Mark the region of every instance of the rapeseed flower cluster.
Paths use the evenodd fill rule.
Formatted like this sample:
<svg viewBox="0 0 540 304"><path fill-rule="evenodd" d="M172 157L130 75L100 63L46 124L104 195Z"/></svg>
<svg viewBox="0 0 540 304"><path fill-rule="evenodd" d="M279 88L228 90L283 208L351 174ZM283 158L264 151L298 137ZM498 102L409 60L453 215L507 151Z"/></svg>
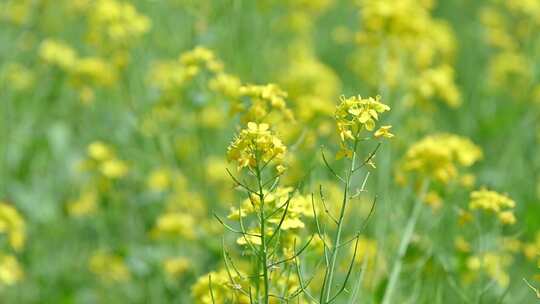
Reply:
<svg viewBox="0 0 540 304"><path fill-rule="evenodd" d="M7 237L8 243L11 248L16 251L22 250L25 244L26 240L26 225L24 220L20 213L13 206L9 204L4 202L0 202L0 234L5 234Z"/></svg>
<svg viewBox="0 0 540 304"><path fill-rule="evenodd" d="M78 197L67 202L66 207L68 214L74 217L81 217L95 214L99 208L99 202L102 195L111 191L115 181L125 178L129 172L129 168L126 162L118 158L113 148L101 141L95 141L88 145L85 159L79 162L78 167L78 172L84 176L84 182L80 189Z"/></svg>
<svg viewBox="0 0 540 304"><path fill-rule="evenodd" d="M489 1L480 12L479 18L484 28L484 39L491 48L493 52L489 58L488 67L488 83L492 89L509 91L513 96L527 99L533 97L529 94L540 87L534 76L533 61L531 54L535 53L531 46L540 41L538 17L540 13L540 6L534 1L520 0L502 2L498 1Z"/></svg>
<svg viewBox="0 0 540 304"><path fill-rule="evenodd" d="M460 168L466 168L471 166L482 158L482 150L467 138L451 134L440 134L428 136L411 146L406 153L402 167L403 172L418 174L418 177L427 178L446 184L460 176Z"/></svg>
<svg viewBox="0 0 540 304"><path fill-rule="evenodd" d="M198 46L181 54L177 60L159 61L154 63L148 75L148 80L151 85L162 91L164 99L176 98L178 92L185 88L196 76L205 73L209 73L211 78L210 83L217 82L213 79L220 79L228 75L223 72L223 64L209 48ZM217 85L212 86L217 90L221 87Z"/></svg>
<svg viewBox="0 0 540 304"><path fill-rule="evenodd" d="M228 160L236 162L239 170L243 168L248 168L252 170L260 170L265 166L271 162L275 164L278 172L282 172L286 169L283 163L287 149L279 138L273 134L268 124L264 123L258 124L254 122L249 122L246 128L241 131L229 146L227 150Z"/></svg>
<svg viewBox="0 0 540 304"><path fill-rule="evenodd" d="M147 182L147 186L150 191L164 195L165 208L157 217L153 226L150 232L150 236L157 240L194 240L198 234L196 224L197 218L201 216L206 212L204 199L201 195L190 190L190 186L189 182L183 174L174 170L165 168L159 168L151 171Z"/></svg>
<svg viewBox="0 0 540 304"><path fill-rule="evenodd" d="M475 279L479 274L479 272L486 273L490 279L494 280L499 286L506 287L510 284L510 278L506 268L512 263L512 257L506 254L502 254L494 252L486 252L482 254L469 257L466 262L467 268L471 271L468 276L471 276L465 279L468 280Z"/></svg>
<svg viewBox="0 0 540 304"><path fill-rule="evenodd" d="M449 24L432 16L434 1L392 0L372 1L359 1L360 11L360 31L355 35L358 48L353 58L355 69L364 80L369 82L372 86L398 90L403 90L405 94L404 101L411 103L424 103L435 100L440 100L452 107L458 107L461 103L461 95L455 83L453 65L453 59L456 47L454 34Z"/></svg>
<svg viewBox="0 0 540 304"><path fill-rule="evenodd" d="M98 0L88 7L88 19L89 28L88 37L90 41L98 47L103 48L123 48L133 43L150 30L151 26L151 22L149 18L139 13L131 3L125 1L109 0Z"/></svg>
<svg viewBox="0 0 540 304"><path fill-rule="evenodd" d="M128 165L122 160L118 158L112 148L100 141L95 141L90 144L87 149L88 157L81 165L81 168L85 170L89 170L93 169L106 178L111 179L117 179L126 176L129 170Z"/></svg>
<svg viewBox="0 0 540 304"><path fill-rule="evenodd" d="M342 96L341 101L336 108L335 117L339 134L341 141L341 149L337 157L345 156L350 158L353 152L346 142L352 141L356 142L364 136L363 131L373 132L379 119L379 115L390 110L390 107L380 101L380 96L364 98L358 96L346 97ZM392 138L393 134L390 131L391 126L383 126L373 133L374 137Z"/></svg>
<svg viewBox="0 0 540 304"><path fill-rule="evenodd" d="M200 304L227 303L232 302L246 304L250 303L249 296L241 292L241 288L246 287L248 284L247 278L241 273L233 271L234 272L229 272L225 269L221 269L221 270L209 273L200 277L197 281L191 288L192 296L196 304ZM210 282L212 283L210 288Z"/></svg>
<svg viewBox="0 0 540 304"><path fill-rule="evenodd" d="M271 122L275 120L293 120L293 112L287 108L285 99L288 94L275 84L258 85L242 83L238 77L225 72L223 63L210 49L199 46L180 55L177 61L161 61L154 64L148 76L149 83L159 90L159 99L143 120L142 128L145 133L154 134L166 129L186 127L191 124L190 120L200 121L203 126L216 129L226 120L224 113L239 114L243 122ZM195 92L201 82L213 94L205 97L201 101L201 95ZM186 108L198 113L197 117L191 117L180 122L176 119L178 115L185 115ZM183 99L196 100L190 105L178 103L178 99ZM217 101L226 101L226 105Z"/></svg>
<svg viewBox="0 0 540 304"><path fill-rule="evenodd" d="M26 242L26 224L20 213L11 205L5 202L0 202L0 236L5 236L6 242L6 247L0 241L0 286L7 285L11 285L15 284L24 278L24 271L15 254L19 252L23 249Z"/></svg>
<svg viewBox="0 0 540 304"><path fill-rule="evenodd" d="M470 197L469 209L474 210L482 210L487 212L494 213L498 218L502 224L511 225L515 224L516 220L515 216L512 210L516 204L511 198L504 194L500 194L494 191L491 191L484 188L476 191L471 192Z"/></svg>
<svg viewBox="0 0 540 304"><path fill-rule="evenodd" d="M307 197L293 193L294 189L291 187L278 188L270 193L267 189L264 193L264 199L265 207L269 210L275 210L288 203L287 212L284 218L279 212L268 217L268 223L275 227L279 226L279 229L284 231L289 230L301 229L305 227L304 218L309 218L313 216L311 201ZM260 205L260 201L256 195L252 195L253 196L245 200L239 208L232 207L228 217L235 220L255 215L259 211ZM247 236L253 244L260 245L260 238ZM246 237L242 236L236 240L240 245L247 245ZM281 231L269 230L270 235L277 233L281 233Z"/></svg>
<svg viewBox="0 0 540 304"><path fill-rule="evenodd" d="M96 251L90 258L88 264L89 269L92 273L96 274L99 278L108 283L124 282L130 279L131 275L130 271L125 262L123 257L113 254L107 253L103 251Z"/></svg>
<svg viewBox="0 0 540 304"><path fill-rule="evenodd" d="M39 51L40 56L43 61L52 66L59 68L69 76L72 84L79 90L81 101L85 103L89 103L93 101L94 97L94 87L110 87L118 80L118 73L115 67L109 62L99 57L80 57L75 50L65 43L61 41L52 39L46 39L40 44Z"/></svg>
<svg viewBox="0 0 540 304"><path fill-rule="evenodd" d="M249 98L250 102L248 106L242 103L234 107L237 109L241 109L242 112L245 112L242 117L242 121L253 121L260 122L265 120L272 110L275 110L282 115L285 119L292 120L293 118L292 112L286 106L285 98L286 98L288 94L275 84L259 85L248 85L250 84L240 87L239 92L241 96Z"/></svg>

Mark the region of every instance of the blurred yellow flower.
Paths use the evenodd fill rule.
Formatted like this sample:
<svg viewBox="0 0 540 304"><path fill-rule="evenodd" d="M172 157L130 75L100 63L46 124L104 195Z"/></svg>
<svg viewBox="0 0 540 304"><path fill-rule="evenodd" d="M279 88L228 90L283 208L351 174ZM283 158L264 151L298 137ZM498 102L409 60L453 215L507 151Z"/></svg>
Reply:
<svg viewBox="0 0 540 304"><path fill-rule="evenodd" d="M110 148L102 142L98 141L91 143L88 147L88 155L92 158L98 161L104 161L110 159L114 156L114 154Z"/></svg>
<svg viewBox="0 0 540 304"><path fill-rule="evenodd" d="M98 251L93 254L90 258L88 266L91 272L95 274L105 281L110 282L123 282L129 280L131 276L130 272L123 258L119 256L110 254L104 252Z"/></svg>
<svg viewBox="0 0 540 304"><path fill-rule="evenodd" d="M163 262L163 268L166 273L171 277L173 278L177 278L184 274L190 267L191 263L189 259L184 257L173 257L171 258L166 258Z"/></svg>
<svg viewBox="0 0 540 304"><path fill-rule="evenodd" d="M56 65L61 68L68 70L74 67L77 60L77 54L71 47L64 43L56 40L50 39L45 39L41 44L39 50L39 54L42 59L47 63L52 65Z"/></svg>
<svg viewBox="0 0 540 304"><path fill-rule="evenodd" d="M179 212L168 212L159 216L155 225L152 230L151 234L156 237L165 236L179 236L183 237L187 239L195 239L195 219L191 214Z"/></svg>
<svg viewBox="0 0 540 304"><path fill-rule="evenodd" d="M92 214L96 212L98 207L97 202L98 198L95 190L87 190L80 194L79 198L75 200L68 203L67 206L67 211L69 215L77 217L84 216Z"/></svg>
<svg viewBox="0 0 540 304"><path fill-rule="evenodd" d="M149 176L147 180L147 185L150 190L158 192L168 190L171 185L172 181L171 180L171 174L169 170L164 168L160 168L152 171Z"/></svg>
<svg viewBox="0 0 540 304"><path fill-rule="evenodd" d="M406 153L403 168L405 172L413 172L425 177L431 178L444 184L448 183L452 180L459 176L458 167L469 167L482 158L482 152L480 148L466 138L451 134L440 134L426 137L410 147Z"/></svg>
<svg viewBox="0 0 540 304"><path fill-rule="evenodd" d="M393 138L394 136L394 134L390 133L390 128L391 130L392 126L388 125L384 126L381 126L374 134L375 137L377 138L381 137L388 138Z"/></svg>
<svg viewBox="0 0 540 304"><path fill-rule="evenodd" d="M13 249L17 251L21 250L24 246L26 239L26 227L25 222L23 218L17 210L11 205L5 202L0 202L0 234L6 234L8 238L9 244Z"/></svg>
<svg viewBox="0 0 540 304"><path fill-rule="evenodd" d="M24 278L24 274L23 270L21 266L15 257L11 255L7 255L0 253L0 285L13 285L20 281Z"/></svg>
<svg viewBox="0 0 540 304"><path fill-rule="evenodd" d="M504 194L500 194L494 191L491 191L484 188L476 191L471 192L470 197L469 208L472 210L480 209L489 212L495 213L503 224L511 225L515 223L516 221L513 211L510 210L515 207L516 203L511 198Z"/></svg>
<svg viewBox="0 0 540 304"><path fill-rule="evenodd" d="M101 166L100 170L103 175L109 178L114 179L124 177L128 172L128 167L126 163L124 161L116 159L112 159L104 162Z"/></svg>

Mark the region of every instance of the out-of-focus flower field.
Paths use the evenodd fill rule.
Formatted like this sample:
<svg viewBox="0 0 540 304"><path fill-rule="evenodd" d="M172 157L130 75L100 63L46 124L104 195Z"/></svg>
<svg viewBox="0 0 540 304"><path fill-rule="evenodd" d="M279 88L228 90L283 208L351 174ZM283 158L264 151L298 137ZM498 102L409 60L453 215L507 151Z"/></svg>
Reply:
<svg viewBox="0 0 540 304"><path fill-rule="evenodd" d="M0 303L262 303L535 303L540 300L540 109L540 1L534 0L109 0L0 0Z"/></svg>

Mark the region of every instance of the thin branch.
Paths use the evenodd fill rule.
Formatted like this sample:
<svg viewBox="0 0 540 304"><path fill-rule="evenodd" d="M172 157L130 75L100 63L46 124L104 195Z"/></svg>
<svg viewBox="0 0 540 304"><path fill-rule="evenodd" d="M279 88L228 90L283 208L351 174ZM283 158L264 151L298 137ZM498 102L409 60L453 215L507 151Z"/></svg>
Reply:
<svg viewBox="0 0 540 304"><path fill-rule="evenodd" d="M540 299L540 291L539 289L535 287L531 284L524 278L523 279L523 280L528 286L530 288L535 292L536 296L536 297Z"/></svg>
<svg viewBox="0 0 540 304"><path fill-rule="evenodd" d="M241 208L240 207L238 208L239 212L239 221L242 233L242 235L244 239L251 249L255 254L255 255L259 256L259 252L255 247L253 244L246 235L248 233L245 228L241 212ZM258 235L260 236L258 237L262 239L262 235Z"/></svg>
<svg viewBox="0 0 540 304"><path fill-rule="evenodd" d="M297 257L308 247L312 240L313 240L314 236L312 235L306 244L297 252L292 256L284 259L277 262L272 263L269 265L267 266L270 268L287 262L296 258Z"/></svg>
<svg viewBox="0 0 540 304"><path fill-rule="evenodd" d="M329 164L325 156L323 149L323 147L321 147L321 153L323 161L326 166L331 173L338 179L342 182L345 183L345 180L335 172L335 171Z"/></svg>
<svg viewBox="0 0 540 304"><path fill-rule="evenodd" d="M255 234L250 233L237 230L226 224L217 214L213 213L213 216L217 219L219 223L225 227L225 228L234 233L243 234L256 237L261 237L261 235Z"/></svg>
<svg viewBox="0 0 540 304"><path fill-rule="evenodd" d="M272 186L269 188L271 189L276 185L278 184L279 180L280 176L281 178L282 173L279 173L275 175L267 181L265 182L263 182L263 187L265 187L272 182Z"/></svg>
<svg viewBox="0 0 540 304"><path fill-rule="evenodd" d="M246 185L245 185L238 180L230 171L227 167L226 170L227 172L231 178L235 183L236 185L240 186L246 190L250 193L257 194L257 192L253 190Z"/></svg>
<svg viewBox="0 0 540 304"><path fill-rule="evenodd" d="M289 194L287 200L281 205L274 210L267 216L264 218L267 219L271 217L284 207L288 205L291 200L299 187L299 185L297 185Z"/></svg>
<svg viewBox="0 0 540 304"><path fill-rule="evenodd" d="M314 203L314 197L312 193L311 198L312 204L312 208L316 225L318 235L323 244L323 248L326 264L327 268L329 265L329 259L327 251L327 249L331 248L327 245L324 237L322 233L320 225L316 211Z"/></svg>
<svg viewBox="0 0 540 304"><path fill-rule="evenodd" d="M333 221L336 225L338 224L338 220L334 217L328 208L326 204L325 199L322 188L322 185L319 185L319 192L321 200L322 201L325 212Z"/></svg>
<svg viewBox="0 0 540 304"><path fill-rule="evenodd" d="M356 239L355 247L352 259L344 281L340 289L327 303L331 303L332 302L345 290L353 268L357 253L360 234L357 234Z"/></svg>
<svg viewBox="0 0 540 304"><path fill-rule="evenodd" d="M287 201L284 212L283 213L279 223L274 233L270 237L268 241L268 244L271 244L272 241L277 234L278 230L279 232L281 228L286 216L287 215L290 204L290 197Z"/></svg>
<svg viewBox="0 0 540 304"><path fill-rule="evenodd" d="M379 142L376 147L368 156L361 165L360 165L354 169L353 170L352 172L354 172L360 169L370 162L376 154L381 145L381 143Z"/></svg>
<svg viewBox="0 0 540 304"><path fill-rule="evenodd" d="M369 221L374 213L378 197L379 196L375 195L373 202L368 215L364 220L360 229L360 231L363 231L366 227Z"/></svg>
<svg viewBox="0 0 540 304"><path fill-rule="evenodd" d="M298 279L300 286L296 291L292 293L290 299L292 299L302 293L304 293L309 297L316 303L319 303L319 301L315 299L313 295L307 290L308 287L314 279L316 275L317 270L318 270L322 263L323 259L321 258L315 267L315 273L305 284L302 278L300 267L299 264L297 257L296 259L295 257L294 262Z"/></svg>
<svg viewBox="0 0 540 304"><path fill-rule="evenodd" d="M212 303L213 304L215 304L214 293L213 295L212 279L211 274L209 274L209 287Z"/></svg>
<svg viewBox="0 0 540 304"><path fill-rule="evenodd" d="M367 225L368 222L374 211L375 206L377 198L377 196L375 196L374 200L371 207L370 211L368 215L364 220L360 228L359 230L358 228L357 234L359 234L364 230ZM356 236L352 238L351 239L339 244L340 245L336 245L336 248L340 248L354 241L358 237Z"/></svg>
<svg viewBox="0 0 540 304"><path fill-rule="evenodd" d="M227 257L227 253L225 247L225 242L223 238L222 240L222 249L224 261L225 266L226 270L229 280L232 285L234 290L237 291L241 292L243 294L247 295L248 293L242 289L241 285L235 282L235 281L230 271L229 265Z"/></svg>

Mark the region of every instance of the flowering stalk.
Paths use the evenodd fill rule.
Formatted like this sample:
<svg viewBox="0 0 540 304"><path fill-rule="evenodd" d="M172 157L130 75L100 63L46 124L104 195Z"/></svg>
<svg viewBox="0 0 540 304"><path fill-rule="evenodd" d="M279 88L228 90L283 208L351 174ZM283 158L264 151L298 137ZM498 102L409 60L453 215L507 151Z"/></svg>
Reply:
<svg viewBox="0 0 540 304"><path fill-rule="evenodd" d="M333 295L332 290L334 283L336 267L340 247L350 242L342 242L342 233L344 222L344 218L348 203L351 198L351 181L354 174L357 170L368 164L373 165L372 160L380 144L377 147L360 166L356 166L358 144L362 140L366 140L371 137L361 137L361 132L372 133L373 138L391 138L394 136L390 131L391 126L382 126L375 131L376 124L379 118L379 114L389 111L390 107L382 103L379 96L375 97L363 98L359 96L346 97L342 96L341 101L336 108L335 117L340 138L340 149L336 156L338 158L346 157L350 159L350 165L344 178L335 173L326 160L323 153L323 159L325 164L331 173L344 184L343 198L338 218L331 217L333 221L337 226L333 240L334 244L334 249L327 248L330 253L330 256L326 263L326 270L319 301L321 303L331 303L344 291L351 273L355 257L353 258L344 281L339 291ZM357 248L359 233L352 240L356 240L355 253ZM369 175L367 175L362 186L363 189Z"/></svg>
<svg viewBox="0 0 540 304"><path fill-rule="evenodd" d="M408 221L402 238L399 246L397 256L393 266L385 292L383 299L382 304L388 304L392 303L392 298L393 292L396 286L401 270L403 263L403 259L405 255L413 235L416 224L422 209L422 204L428 188L429 186L429 179L424 179L421 186L420 194L418 195L413 207L413 209Z"/></svg>
<svg viewBox="0 0 540 304"><path fill-rule="evenodd" d="M258 188L258 195L260 207L259 214L259 229L261 237L261 243L260 252L258 256L259 260L259 265L261 265L263 269L264 300L263 304L269 304L269 287L268 264L268 257L266 239L266 229L265 225L266 219L264 208L265 206L263 188L263 184L261 175L261 171L259 162L257 159L257 164L255 168L256 175Z"/></svg>
<svg viewBox="0 0 540 304"><path fill-rule="evenodd" d="M278 246L279 242L275 237L279 236L280 230L285 229L284 223L289 223L286 218L289 210L289 204L294 192L277 188L279 177L285 168L283 164L283 159L287 149L277 137L271 131L268 124L250 122L238 135L228 148L228 158L237 163L239 171L245 168L253 179L253 188L235 178L229 171L231 177L237 185L245 189L249 199L230 215L234 218L238 218L242 230L228 229L243 236L237 242L242 245L248 245L253 254L255 273L252 277L255 288L255 300L252 299L251 290L242 290L249 298L250 303L258 303L269 304L271 295L271 278L268 270L289 260L285 259L271 263L270 258L276 254L276 248L271 249L272 245ZM250 214L256 219L256 227L254 232L247 230L242 219ZM263 178L272 166L277 172L270 180L265 182ZM279 197L283 194L289 196L282 205ZM276 216L280 210L284 210L276 223ZM272 182L272 186L267 188L268 182Z"/></svg>
<svg viewBox="0 0 540 304"><path fill-rule="evenodd" d="M327 304L330 300L333 283L334 276L339 247L340 247L342 230L343 226L343 221L345 212L349 199L350 188L351 180L353 174L356 166L356 151L358 143L357 135L355 139L353 146L351 164L347 173L345 182L343 199L339 217L337 223L337 228L336 233L334 239L335 243L335 247L332 251L330 262L330 267L328 271L328 276L326 281L324 285L323 292L326 294L325 299Z"/></svg>

